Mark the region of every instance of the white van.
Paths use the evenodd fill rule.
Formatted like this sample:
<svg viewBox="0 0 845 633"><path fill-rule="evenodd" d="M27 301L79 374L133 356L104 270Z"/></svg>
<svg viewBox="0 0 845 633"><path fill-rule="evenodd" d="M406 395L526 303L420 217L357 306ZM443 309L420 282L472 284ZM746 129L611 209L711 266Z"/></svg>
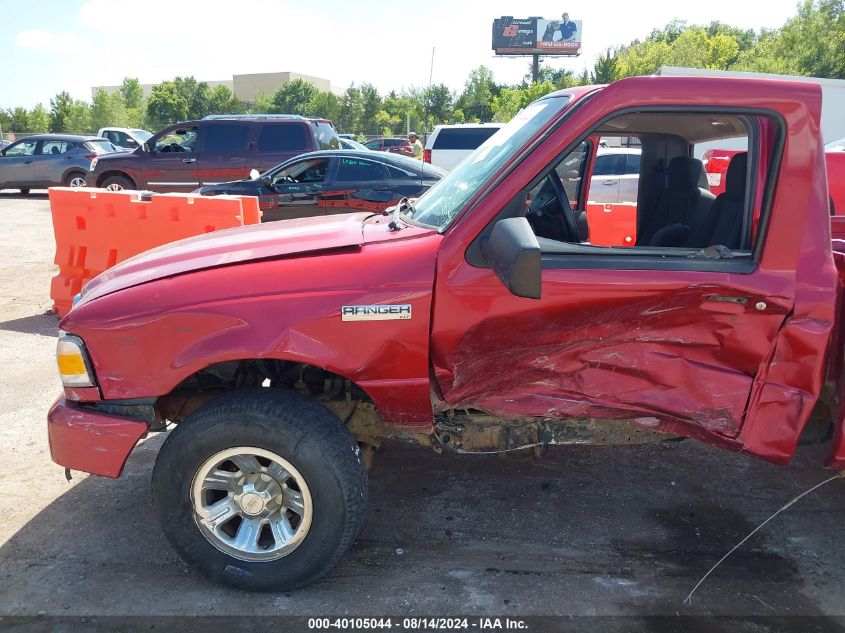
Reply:
<svg viewBox="0 0 845 633"><path fill-rule="evenodd" d="M505 124L497 123L483 123L481 124L466 124L438 125L428 137L424 152L424 161L448 171L455 167L485 141L499 130Z"/></svg>

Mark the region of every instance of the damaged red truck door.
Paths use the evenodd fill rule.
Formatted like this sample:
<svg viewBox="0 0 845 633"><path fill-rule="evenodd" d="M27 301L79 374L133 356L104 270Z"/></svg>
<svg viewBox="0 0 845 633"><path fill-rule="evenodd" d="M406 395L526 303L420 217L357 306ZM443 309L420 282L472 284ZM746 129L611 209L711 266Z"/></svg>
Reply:
<svg viewBox="0 0 845 633"><path fill-rule="evenodd" d="M796 131L818 124L819 91L811 87L795 98L802 103L774 113L778 85L762 82L740 93L723 84L702 96L644 89L650 80L643 78L608 86L554 130L498 186L479 199L446 236L438 257L431 352L435 374L444 399L455 409L476 409L507 418L527 417L622 419L744 450L778 461L788 460L821 386L835 302L836 272L829 255L826 208L818 202L825 189L818 136ZM572 169L572 151L595 130L613 131L607 121L622 121L621 130L636 128L646 138L658 138L651 121L691 138L709 138L701 123L728 130L733 122L748 123L749 156L744 194L756 226L764 209L775 214L765 239L748 225L745 245L736 241L735 253L712 252L712 258L672 257L646 248L628 250L593 247L573 240L541 247L542 275L537 298L514 296L478 254L492 226L525 198L529 209L545 178L554 178L556 160ZM568 187L560 198L584 200ZM755 426L753 422L764 407L768 418ZM796 335L804 342L798 348L787 343ZM776 379L784 361L793 366Z"/></svg>

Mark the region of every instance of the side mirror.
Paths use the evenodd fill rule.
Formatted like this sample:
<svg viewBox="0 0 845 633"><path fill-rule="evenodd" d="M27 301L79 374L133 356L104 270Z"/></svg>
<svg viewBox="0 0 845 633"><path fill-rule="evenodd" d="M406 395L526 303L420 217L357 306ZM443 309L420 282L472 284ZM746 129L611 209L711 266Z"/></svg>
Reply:
<svg viewBox="0 0 845 633"><path fill-rule="evenodd" d="M264 187L269 189L273 189L273 181L271 177L269 176L264 176L260 178L260 184Z"/></svg>
<svg viewBox="0 0 845 633"><path fill-rule="evenodd" d="M525 217L503 219L497 222L488 239L481 246L482 252L496 274L510 292L516 296L537 299L541 299L541 250L537 239L528 221Z"/></svg>
<svg viewBox="0 0 845 633"><path fill-rule="evenodd" d="M152 148L149 142L144 142L141 147L143 151L148 153L152 153Z"/></svg>

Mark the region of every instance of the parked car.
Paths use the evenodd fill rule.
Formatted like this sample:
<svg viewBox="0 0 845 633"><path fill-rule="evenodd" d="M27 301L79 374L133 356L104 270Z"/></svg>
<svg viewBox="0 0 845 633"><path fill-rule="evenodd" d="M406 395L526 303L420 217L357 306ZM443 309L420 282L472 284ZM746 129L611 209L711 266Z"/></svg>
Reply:
<svg viewBox="0 0 845 633"><path fill-rule="evenodd" d="M588 201L602 204L623 203L637 203L638 187L640 172L641 150L636 148L608 147L598 149L593 169L588 197Z"/></svg>
<svg viewBox="0 0 845 633"><path fill-rule="evenodd" d="M413 156L413 149L407 138L397 137L380 137L363 143L369 150L390 152L408 156Z"/></svg>
<svg viewBox="0 0 845 633"><path fill-rule="evenodd" d="M152 137L152 133L146 130L133 128L126 128L113 127L109 128L102 128L97 132L97 136L108 139L119 151L133 151L144 145L142 144Z"/></svg>
<svg viewBox="0 0 845 633"><path fill-rule="evenodd" d="M343 137L339 137L339 145L341 149L353 150L362 151L372 151L363 144L353 139Z"/></svg>
<svg viewBox="0 0 845 633"><path fill-rule="evenodd" d="M845 137L827 144L825 148L826 167L828 176L828 187L832 204L831 214L845 215Z"/></svg>
<svg viewBox="0 0 845 633"><path fill-rule="evenodd" d="M845 470L842 342L845 259L832 242L820 128L822 93L818 83L651 75L550 93L527 107L490 141L483 160L463 162L416 201L398 206L390 216L366 213L303 219L207 234L141 253L90 281L59 326L58 367L64 390L47 415L51 458L65 467L116 478L139 439L154 431L167 433L153 469L153 504L166 537L187 563L214 580L244 589L286 591L321 579L337 564L366 524L367 473L380 440L391 438L454 454L499 453L549 445L614 445L691 439L785 466L800 444L828 438L826 466ZM577 220L586 210L589 186L558 169L575 157L574 172L590 174L596 159L595 136L615 132L642 140L641 170L638 220L655 238L624 248L594 245L580 235ZM732 158L724 193L701 205L696 145L747 137L762 140ZM686 175L667 190L662 165L686 165ZM466 502L485 506L474 489L465 490ZM526 530L523 522L499 522L499 529ZM428 511L432 496L426 493L419 510Z"/></svg>
<svg viewBox="0 0 845 633"><path fill-rule="evenodd" d="M87 136L55 134L40 134L26 137L11 144L0 151L0 188L17 188L26 195L33 188L42 188L56 186L84 187L86 183L86 175L93 161L100 157L117 151L111 143L103 138Z"/></svg>
<svg viewBox="0 0 845 633"><path fill-rule="evenodd" d="M436 126L426 142L424 150L424 161L430 163L443 169L450 170L455 167L501 128L504 124L494 123L486 123L482 124L464 124L442 125Z"/></svg>
<svg viewBox="0 0 845 633"><path fill-rule="evenodd" d="M309 216L361 211L378 212L398 203L403 197L418 197L446 173L437 168L400 155L365 151L343 150L321 151L304 154L277 166L256 179L242 180L199 188L198 192L204 195L232 194L258 196L263 214L263 222Z"/></svg>
<svg viewBox="0 0 845 633"><path fill-rule="evenodd" d="M133 152L115 154L93 162L87 180L89 186L106 188L111 190L146 189L161 192L190 192L198 187L246 178L252 170L263 172L285 160L306 152L322 149L335 149L339 148L337 133L329 120L292 115L227 115L180 123L161 130Z"/></svg>

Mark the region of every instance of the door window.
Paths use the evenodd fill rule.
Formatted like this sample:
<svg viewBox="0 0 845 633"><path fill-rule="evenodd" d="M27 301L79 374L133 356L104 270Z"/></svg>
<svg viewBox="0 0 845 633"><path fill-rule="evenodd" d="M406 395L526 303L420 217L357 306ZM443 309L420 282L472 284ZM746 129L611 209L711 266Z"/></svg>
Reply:
<svg viewBox="0 0 845 633"><path fill-rule="evenodd" d="M41 147L40 154L43 155L58 155L63 154L69 150L69 143L65 141L44 141Z"/></svg>
<svg viewBox="0 0 845 633"><path fill-rule="evenodd" d="M608 154L597 155L593 172L593 176L609 176L622 175L624 172L625 158L625 154L616 154L612 153Z"/></svg>
<svg viewBox="0 0 845 633"><path fill-rule="evenodd" d="M315 159L300 161L288 166L272 175L272 181L274 186L289 184L306 183L323 183L326 179L329 163L329 158Z"/></svg>
<svg viewBox="0 0 845 633"><path fill-rule="evenodd" d="M624 175L639 175L640 171L641 159L641 155L638 153L634 154L630 153L626 155Z"/></svg>
<svg viewBox="0 0 845 633"><path fill-rule="evenodd" d="M341 158L339 162L338 171L336 180L342 182L359 182L384 180L386 176L385 169L381 164L366 160L354 158Z"/></svg>
<svg viewBox="0 0 845 633"><path fill-rule="evenodd" d="M185 128L178 128L168 132L156 140L155 149L157 153L174 153L191 152L195 151L198 138L198 130L197 125Z"/></svg>
<svg viewBox="0 0 845 633"><path fill-rule="evenodd" d="M7 147L4 154L6 156L31 156L35 154L35 150L37 145L37 141L25 141L25 140Z"/></svg>
<svg viewBox="0 0 845 633"><path fill-rule="evenodd" d="M725 114L676 113L646 113L624 114L624 127L637 135L642 144L642 154L626 150L614 152L612 148L601 147L592 172L591 194L602 180L615 179L630 184L632 191L624 194L626 204L580 207L586 143L582 143L548 167L527 193L527 217L548 256L543 262L557 268L565 258L567 267L609 267L635 268L646 261L645 267L692 269L750 268L756 220L761 215L766 172L773 163L771 153L778 144L765 142L766 152L761 151L761 129L779 129L768 117ZM695 157L706 147L744 147L734 151L724 179L730 186L717 194L709 190L702 161ZM617 123L611 120L603 126L611 130ZM638 263L622 261L626 258L638 258ZM591 134L600 136L600 128ZM602 259L591 261L589 255ZM576 246L561 246L561 242Z"/></svg>
<svg viewBox="0 0 845 633"><path fill-rule="evenodd" d="M205 138L204 143L204 151L210 153L221 153L226 154L231 153L235 154L242 153L246 150L246 140L248 135L249 129L248 125L238 124L215 124L207 126L204 131Z"/></svg>
<svg viewBox="0 0 845 633"><path fill-rule="evenodd" d="M307 126L300 123L264 124L260 131L256 149L261 152L278 152L307 150L311 148Z"/></svg>

